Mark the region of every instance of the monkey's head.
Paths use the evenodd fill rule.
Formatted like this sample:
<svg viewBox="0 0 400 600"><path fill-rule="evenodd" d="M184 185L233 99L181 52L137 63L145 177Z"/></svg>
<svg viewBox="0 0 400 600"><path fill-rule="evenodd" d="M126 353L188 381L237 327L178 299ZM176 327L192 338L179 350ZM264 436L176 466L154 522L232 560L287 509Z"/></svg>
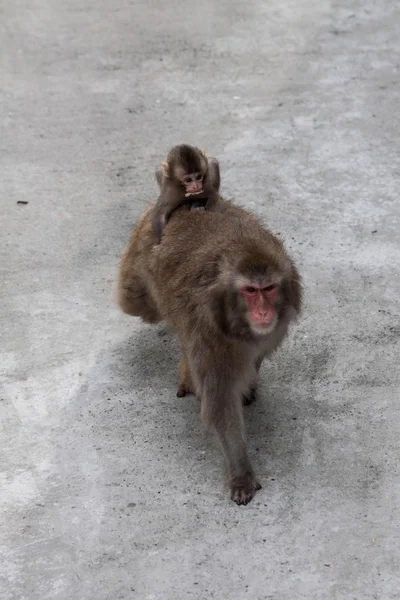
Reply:
<svg viewBox="0 0 400 600"><path fill-rule="evenodd" d="M235 265L224 269L221 276L225 283L219 288L222 293L219 297L217 320L225 334L242 337L252 337L265 336L271 334L282 319L289 321L294 318L300 309L301 299L301 288L300 279L294 266L278 241L274 237L266 249L250 248Z"/></svg>
<svg viewBox="0 0 400 600"><path fill-rule="evenodd" d="M173 147L170 151L167 157L167 161L164 165L166 175L177 185L183 188L186 195L199 194L203 191L203 184L208 168L208 162L204 153L198 148L186 144L182 144Z"/></svg>

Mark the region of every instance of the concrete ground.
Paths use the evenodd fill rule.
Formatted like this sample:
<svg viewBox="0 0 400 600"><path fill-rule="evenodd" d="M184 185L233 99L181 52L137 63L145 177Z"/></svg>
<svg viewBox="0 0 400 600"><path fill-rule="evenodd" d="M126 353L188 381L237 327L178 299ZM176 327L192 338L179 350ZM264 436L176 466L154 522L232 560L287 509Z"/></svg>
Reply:
<svg viewBox="0 0 400 600"><path fill-rule="evenodd" d="M399 395L400 275L400 165L400 4L394 0L247 0L160 1L120 0L23 0L0 3L1 185L1 292L0 591L1 600L174 600L199 599L343 600L396 599L400 597L400 408ZM177 347L172 334L164 327L153 328L119 313L112 298L120 256L139 211L157 194L153 171L171 144L183 141L197 143L220 158L224 193L247 205L283 236L305 279L306 301L303 317L273 361L263 366L260 399L246 410L250 452L263 487L248 507L237 507L227 498L219 454L200 425L197 400L175 398Z"/></svg>

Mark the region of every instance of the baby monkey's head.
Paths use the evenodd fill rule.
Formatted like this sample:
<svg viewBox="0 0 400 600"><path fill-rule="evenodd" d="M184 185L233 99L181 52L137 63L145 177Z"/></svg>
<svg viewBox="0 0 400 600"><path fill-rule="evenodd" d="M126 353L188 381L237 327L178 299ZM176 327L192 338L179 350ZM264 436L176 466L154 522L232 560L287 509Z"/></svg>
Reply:
<svg viewBox="0 0 400 600"><path fill-rule="evenodd" d="M183 187L186 195L197 194L203 192L203 184L208 168L208 163L206 155L198 148L186 144L182 144L173 147L168 154L167 159L167 170L169 178L179 185Z"/></svg>

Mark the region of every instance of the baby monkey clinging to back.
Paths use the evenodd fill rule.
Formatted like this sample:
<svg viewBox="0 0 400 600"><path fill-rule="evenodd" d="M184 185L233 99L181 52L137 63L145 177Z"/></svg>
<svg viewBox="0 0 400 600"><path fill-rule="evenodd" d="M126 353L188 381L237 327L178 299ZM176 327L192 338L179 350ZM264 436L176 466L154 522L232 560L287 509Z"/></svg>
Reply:
<svg viewBox="0 0 400 600"><path fill-rule="evenodd" d="M156 178L161 190L160 195L154 210L153 224L159 243L162 236L163 230L171 214L177 207L186 202L194 202L200 200L206 200L205 208L208 209L215 204L220 185L220 174L218 161L214 158L207 158L204 152L198 148L186 144L182 144L173 147L168 153L167 158L156 170Z"/></svg>

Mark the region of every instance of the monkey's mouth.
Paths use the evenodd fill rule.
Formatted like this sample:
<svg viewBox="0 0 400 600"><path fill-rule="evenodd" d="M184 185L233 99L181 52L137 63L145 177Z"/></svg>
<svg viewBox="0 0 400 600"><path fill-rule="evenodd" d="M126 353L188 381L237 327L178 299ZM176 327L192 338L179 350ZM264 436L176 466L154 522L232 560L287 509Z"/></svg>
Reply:
<svg viewBox="0 0 400 600"><path fill-rule="evenodd" d="M277 323L277 319L275 316L269 323L261 322L256 322L252 321L251 324L251 328L253 332L259 335L267 335L271 333L275 328Z"/></svg>
<svg viewBox="0 0 400 600"><path fill-rule="evenodd" d="M203 191L202 189L196 192L189 192L185 193L185 197L189 197L189 196L201 194Z"/></svg>

